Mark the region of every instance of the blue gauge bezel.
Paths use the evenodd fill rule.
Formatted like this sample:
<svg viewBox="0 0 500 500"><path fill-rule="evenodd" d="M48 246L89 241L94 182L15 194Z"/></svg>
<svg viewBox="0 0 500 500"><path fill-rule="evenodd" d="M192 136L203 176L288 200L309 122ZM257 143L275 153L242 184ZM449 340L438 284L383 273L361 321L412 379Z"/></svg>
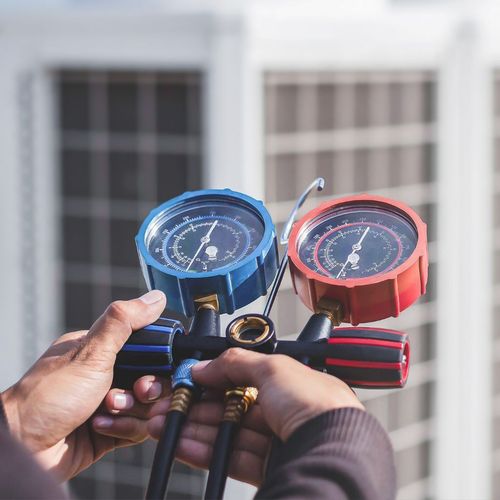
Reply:
<svg viewBox="0 0 500 500"><path fill-rule="evenodd" d="M143 222L136 237L137 249L144 259L146 264L163 273L171 275L179 279L192 279L211 278L226 275L255 261L268 247L275 234L273 222L269 214L261 202L241 193L228 189L209 189L196 192L187 192L164 203L152 210ZM260 242L250 254L235 263L227 265L213 271L203 272L187 272L163 265L154 258L149 251L146 244L146 238L149 226L161 215L178 207L185 203L200 200L205 201L211 198L217 198L221 201L229 200L235 200L239 203L245 205L260 217L264 227L264 231Z"/></svg>

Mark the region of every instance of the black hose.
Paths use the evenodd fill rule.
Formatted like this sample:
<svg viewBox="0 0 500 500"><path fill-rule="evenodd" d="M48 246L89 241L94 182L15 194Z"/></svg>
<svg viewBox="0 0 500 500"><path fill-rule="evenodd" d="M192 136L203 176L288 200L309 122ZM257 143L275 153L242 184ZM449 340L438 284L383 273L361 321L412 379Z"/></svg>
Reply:
<svg viewBox="0 0 500 500"><path fill-rule="evenodd" d="M196 387L192 380L191 369L201 358L202 353L196 350L190 358L180 361L172 378L172 386L174 390L172 395L171 404L159 441L156 448L146 495L146 500L163 500L166 492L172 469L179 437L188 412L192 397L197 392ZM216 306L206 307L200 306L198 309L191 326L191 336L200 338L210 335L220 335L219 315Z"/></svg>
<svg viewBox="0 0 500 500"><path fill-rule="evenodd" d="M223 498L224 492L232 449L232 445L238 429L238 423L231 421L224 421L220 424L214 445L212 458L204 499L207 500L219 500Z"/></svg>
<svg viewBox="0 0 500 500"><path fill-rule="evenodd" d="M173 410L168 413L159 441L156 448L154 459L146 495L146 500L162 500L164 499L169 478L171 473L178 441L183 424L186 418L186 414L180 411Z"/></svg>

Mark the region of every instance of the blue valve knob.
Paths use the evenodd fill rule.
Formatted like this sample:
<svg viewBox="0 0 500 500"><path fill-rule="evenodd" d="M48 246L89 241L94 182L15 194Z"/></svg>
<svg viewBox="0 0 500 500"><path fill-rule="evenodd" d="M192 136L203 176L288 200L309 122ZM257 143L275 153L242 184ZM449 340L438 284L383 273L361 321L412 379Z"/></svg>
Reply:
<svg viewBox="0 0 500 500"><path fill-rule="evenodd" d="M123 388L131 388L136 379L146 374L156 375L164 377L170 376L173 371L173 363L172 344L174 336L180 334L186 334L183 325L175 320L160 317L156 322L133 333L118 354L116 359L113 386Z"/></svg>

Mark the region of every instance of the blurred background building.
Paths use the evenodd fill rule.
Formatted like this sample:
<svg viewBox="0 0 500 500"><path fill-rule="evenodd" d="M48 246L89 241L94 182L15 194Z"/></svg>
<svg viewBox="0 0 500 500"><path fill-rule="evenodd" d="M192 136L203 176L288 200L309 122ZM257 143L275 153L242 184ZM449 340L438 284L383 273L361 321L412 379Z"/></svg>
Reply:
<svg viewBox="0 0 500 500"><path fill-rule="evenodd" d="M0 1L0 145L1 311L4 322L0 360L0 390L18 378L53 338L67 330L87 328L111 300L134 297L144 289L132 238L145 215L160 202L189 189L230 187L265 200L279 229L302 189L318 174L326 178L326 190L306 204L309 209L321 200L350 193L369 192L400 199L415 208L429 225L430 275L428 295L400 317L383 323L411 333L412 363L408 386L402 391L361 391L360 396L388 430L396 452L400 499L483 499L500 497L500 337L493 327L500 316L500 180L500 38L495 21L500 19L500 10L493 0L420 0L293 0L33 1ZM76 498L142 498L152 457L152 443L113 452L69 484ZM287 277L273 313L281 336L297 334L310 314L296 298ZM171 485L171 498L199 498L204 486L204 474L179 465ZM250 498L252 489L232 481L226 498Z"/></svg>

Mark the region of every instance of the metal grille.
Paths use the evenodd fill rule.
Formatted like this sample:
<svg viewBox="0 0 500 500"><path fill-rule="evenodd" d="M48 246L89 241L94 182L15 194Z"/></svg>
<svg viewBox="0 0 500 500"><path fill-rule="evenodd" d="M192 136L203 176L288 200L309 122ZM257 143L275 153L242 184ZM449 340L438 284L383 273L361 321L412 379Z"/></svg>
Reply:
<svg viewBox="0 0 500 500"><path fill-rule="evenodd" d="M403 500L428 498L430 491L430 449L432 445L434 372L435 297L433 280L435 235L434 216L436 205L434 180L435 132L435 87L434 74L427 72L335 72L271 72L265 77L265 129L266 197L271 213L280 230L295 198L314 177L321 175L327 180L325 190L308 204L309 209L321 200L354 192L370 192L402 200L415 208L429 225L431 268L428 294L399 318L377 323L377 325L404 330L410 334L412 349L412 364L408 385L403 391L359 391L369 411L375 414L389 432L395 449L398 468L399 496ZM311 313L297 299L287 277L274 310L274 319L280 327L280 335L297 335Z"/></svg>
<svg viewBox="0 0 500 500"><path fill-rule="evenodd" d="M134 237L142 220L155 205L189 189L200 189L201 180L201 75L197 73L90 71L61 71L55 76L59 118L59 144L61 183L61 218L65 323L67 331L88 328L112 300L136 297L145 290L135 250ZM143 487L147 481L153 450L151 442L141 446L121 449L109 455L71 482L73 494L82 498L143 498ZM177 464L170 489L175 498L198 498L202 491L202 481L199 473Z"/></svg>

